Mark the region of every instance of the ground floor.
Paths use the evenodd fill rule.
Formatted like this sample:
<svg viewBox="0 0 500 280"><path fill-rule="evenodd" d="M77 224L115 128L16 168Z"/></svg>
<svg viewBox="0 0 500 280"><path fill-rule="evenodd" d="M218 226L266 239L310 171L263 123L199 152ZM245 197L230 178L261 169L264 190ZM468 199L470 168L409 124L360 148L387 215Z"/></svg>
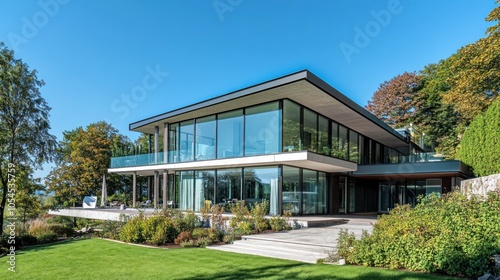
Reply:
<svg viewBox="0 0 500 280"><path fill-rule="evenodd" d="M381 213L387 212L398 204L408 204L415 206L418 202L418 197L435 193L439 195L451 191L455 186L460 184L461 178L452 174L424 174L408 176L393 176L387 175L382 178L359 176L347 173L331 173L284 165L273 165L269 166L249 166L234 168L192 170L179 170L172 172L157 170L151 178L152 187L138 190L134 186L134 206L139 206L136 197L138 192L153 200L153 205L176 208L184 211L191 210L198 212L205 206L222 205L228 213L232 204L243 203L249 207L257 203L269 203L269 215L277 215L287 211L296 216L376 212ZM138 175L134 174L134 183Z"/></svg>

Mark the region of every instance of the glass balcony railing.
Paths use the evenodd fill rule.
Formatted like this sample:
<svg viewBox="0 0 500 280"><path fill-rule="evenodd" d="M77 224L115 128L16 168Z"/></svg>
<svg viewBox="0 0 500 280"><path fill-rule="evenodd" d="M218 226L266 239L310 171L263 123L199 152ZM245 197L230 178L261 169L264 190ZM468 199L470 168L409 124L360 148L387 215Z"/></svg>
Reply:
<svg viewBox="0 0 500 280"><path fill-rule="evenodd" d="M159 152L156 161L154 153L129 156L117 157L113 157L111 160L111 168L116 168L140 166L163 164L167 163L164 160L164 152ZM385 159L385 163L389 164L406 163L429 162L434 162L443 161L447 160L445 156L441 154L437 153L420 153L414 155L391 157ZM169 157L168 163L186 162L194 161L192 157L182 156L176 151L168 151Z"/></svg>
<svg viewBox="0 0 500 280"><path fill-rule="evenodd" d="M134 155L130 156L114 157L111 160L111 168L131 167L138 166L142 166L160 164L166 163L164 161L164 152L159 152L157 158L155 159L155 153L148 154Z"/></svg>
<svg viewBox="0 0 500 280"><path fill-rule="evenodd" d="M391 163L409 163L426 162L430 162L447 161L446 156L439 153L431 152L427 153L421 153L412 155L404 156L399 156L397 160L398 161L392 160L391 159Z"/></svg>

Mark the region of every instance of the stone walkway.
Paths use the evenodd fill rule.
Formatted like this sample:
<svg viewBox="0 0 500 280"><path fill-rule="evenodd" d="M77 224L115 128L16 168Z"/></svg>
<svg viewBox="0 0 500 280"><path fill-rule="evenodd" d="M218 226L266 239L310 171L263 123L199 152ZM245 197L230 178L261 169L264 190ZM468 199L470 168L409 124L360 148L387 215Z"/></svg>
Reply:
<svg viewBox="0 0 500 280"><path fill-rule="evenodd" d="M242 237L242 240L236 241L232 244L217 246L210 246L206 248L217 250L239 253L271 257L299 261L309 263L316 263L317 259L327 257L329 252L335 250L337 243L338 234L341 229L346 229L350 232L354 232L358 239L361 235L363 230L372 231L372 223L376 222L376 217L372 216L340 215L337 218L347 220L347 223L324 227L314 227L274 233L251 235Z"/></svg>

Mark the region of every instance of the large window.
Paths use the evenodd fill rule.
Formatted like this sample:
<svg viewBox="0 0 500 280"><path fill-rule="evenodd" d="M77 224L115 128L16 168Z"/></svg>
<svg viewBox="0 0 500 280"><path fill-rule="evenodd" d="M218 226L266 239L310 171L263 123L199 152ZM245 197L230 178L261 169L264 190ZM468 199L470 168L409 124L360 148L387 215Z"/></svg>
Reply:
<svg viewBox="0 0 500 280"><path fill-rule="evenodd" d="M214 205L214 199L215 177L215 171L201 170L203 171L195 171L195 192L194 203L195 201L194 211L199 211L205 205L209 208Z"/></svg>
<svg viewBox="0 0 500 280"><path fill-rule="evenodd" d="M317 128L317 114L314 112L310 110L306 109L304 109L304 126L303 137L304 149L307 150L314 152L318 152L317 145L318 145L317 136L318 133Z"/></svg>
<svg viewBox="0 0 500 280"><path fill-rule="evenodd" d="M304 169L303 172L303 210L302 208L303 214L322 214L326 213L327 207L327 203L326 199L327 195L326 174L322 172Z"/></svg>
<svg viewBox="0 0 500 280"><path fill-rule="evenodd" d="M243 156L243 110L237 110L221 114L218 115L217 130L217 158L227 158Z"/></svg>
<svg viewBox="0 0 500 280"><path fill-rule="evenodd" d="M179 125L180 124L177 123L169 125L169 132L168 137L169 135L168 144L168 159L170 163L179 161L179 137L178 139L179 133Z"/></svg>
<svg viewBox="0 0 500 280"><path fill-rule="evenodd" d="M215 116L207 116L209 117L200 118L196 120L196 160L206 160L215 158L215 149L216 139L215 135L216 131L216 125Z"/></svg>
<svg viewBox="0 0 500 280"><path fill-rule="evenodd" d="M339 151L338 156L341 160L342 159L348 160L348 129L345 127L341 125L340 124L338 129L339 131Z"/></svg>
<svg viewBox="0 0 500 280"><path fill-rule="evenodd" d="M279 214L278 203L278 183L279 171L278 167L261 167L257 168L244 168L244 176L243 199L246 203L246 205L250 207L256 203L261 203L267 200L269 203L269 214L274 215Z"/></svg>
<svg viewBox="0 0 500 280"><path fill-rule="evenodd" d="M281 142L280 135L281 116L278 102L274 102L252 107L245 109L245 156L268 154L276 153L280 151L280 146Z"/></svg>
<svg viewBox="0 0 500 280"><path fill-rule="evenodd" d="M302 151L301 132L301 110L300 106L295 103L288 100L284 100L283 103L283 152Z"/></svg>
<svg viewBox="0 0 500 280"><path fill-rule="evenodd" d="M283 166L283 175L282 198L282 205L283 211L288 211L294 215L300 214L300 205L302 204L301 175L301 170L298 168L286 166Z"/></svg>
<svg viewBox="0 0 500 280"><path fill-rule="evenodd" d="M226 213L230 211L229 206L231 202L237 202L241 200L242 169L225 169L217 170L217 183L216 202L225 206Z"/></svg>
<svg viewBox="0 0 500 280"><path fill-rule="evenodd" d="M193 210L193 206L194 180L194 171L183 171L178 173L180 175L179 177L179 209L184 211L189 210Z"/></svg>
<svg viewBox="0 0 500 280"><path fill-rule="evenodd" d="M182 162L189 161L193 161L194 159L194 120L188 120L190 121L181 122L180 125L180 161Z"/></svg>
<svg viewBox="0 0 500 280"><path fill-rule="evenodd" d="M331 151L330 145L329 138L329 120L326 118L320 115L319 117L318 115L318 153L326 155L330 155L330 149Z"/></svg>
<svg viewBox="0 0 500 280"><path fill-rule="evenodd" d="M355 131L350 131L349 134L349 159L350 161L358 163L359 159L359 154L358 137L358 133L354 132Z"/></svg>

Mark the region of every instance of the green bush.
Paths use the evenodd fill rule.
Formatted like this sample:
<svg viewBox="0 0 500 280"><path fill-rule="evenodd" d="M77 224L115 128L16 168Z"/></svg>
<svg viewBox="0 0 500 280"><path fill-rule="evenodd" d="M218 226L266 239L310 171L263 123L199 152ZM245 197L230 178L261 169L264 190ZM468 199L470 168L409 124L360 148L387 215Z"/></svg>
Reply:
<svg viewBox="0 0 500 280"><path fill-rule="evenodd" d="M212 240L208 237L201 237L196 240L198 246L201 247L205 247L210 245L211 243L212 245Z"/></svg>
<svg viewBox="0 0 500 280"><path fill-rule="evenodd" d="M250 220L251 221L243 221L239 223L238 228L241 232L241 233L245 235L252 234L255 228L255 226L254 222Z"/></svg>
<svg viewBox="0 0 500 280"><path fill-rule="evenodd" d="M58 240L58 236L54 233L50 232L48 233L44 233L38 236L37 239L37 243L39 244L43 244L50 243L54 242Z"/></svg>
<svg viewBox="0 0 500 280"><path fill-rule="evenodd" d="M208 228L195 228L192 232L192 237L196 239L197 239L205 237L209 237L210 233Z"/></svg>
<svg viewBox="0 0 500 280"><path fill-rule="evenodd" d="M146 217L141 214L131 219L123 226L119 235L120 239L125 242L142 244L145 243L156 245L160 245L173 242L178 233L176 226L171 218L159 213L157 213L149 217Z"/></svg>
<svg viewBox="0 0 500 280"><path fill-rule="evenodd" d="M250 220L251 218L251 214L249 210L245 205L244 201L242 201L231 205L230 210L233 215L230 220L230 227L234 229L238 227L241 222Z"/></svg>
<svg viewBox="0 0 500 280"><path fill-rule="evenodd" d="M185 240L180 243L180 246L183 248L192 247L196 247L198 244L197 245L196 241L192 240Z"/></svg>
<svg viewBox="0 0 500 280"><path fill-rule="evenodd" d="M264 202L260 203L255 203L255 204L251 209L251 214L253 219L254 225L255 230L258 232L262 232L269 229L270 228L269 223L269 222L265 217L269 210L269 203L266 199Z"/></svg>
<svg viewBox="0 0 500 280"><path fill-rule="evenodd" d="M210 228L209 231L209 235L208 237L213 241L211 242L216 243L222 241L225 234L223 233L225 232L217 228Z"/></svg>
<svg viewBox="0 0 500 280"><path fill-rule="evenodd" d="M369 236L366 232L360 240L354 240L353 236L344 232L340 234L338 243L339 255L346 259L347 263L353 264L394 268L403 268L408 270L450 274L471 277L476 277L483 274L490 269L492 255L500 252L500 196L496 193L490 193L487 199L481 199L474 196L469 199L464 195L457 193L450 193L439 198L436 194L423 199L413 210L408 205L398 206L387 215L382 216L374 226L373 233Z"/></svg>
<svg viewBox="0 0 500 280"><path fill-rule="evenodd" d="M190 211L185 214L181 213L183 212L174 213L173 220L175 224L176 228L178 232L189 231L187 232L192 232L196 226L196 224L200 222L197 216L191 211Z"/></svg>
<svg viewBox="0 0 500 280"><path fill-rule="evenodd" d="M49 224L49 228L52 232L61 237L69 237L73 236L75 232L73 228L68 226L64 224L60 224L52 223L54 224Z"/></svg>
<svg viewBox="0 0 500 280"><path fill-rule="evenodd" d="M141 244L145 242L145 239L143 233L143 225L144 215L140 214L128 220L124 226L122 228L119 235L120 240L125 242Z"/></svg>
<svg viewBox="0 0 500 280"><path fill-rule="evenodd" d="M18 241L15 241L20 243L20 246L24 247L25 246L36 245L37 243L37 238L34 236L27 234L25 234L20 236Z"/></svg>
<svg viewBox="0 0 500 280"><path fill-rule="evenodd" d="M271 218L270 218L269 222L271 229L271 230L275 231L290 230L291 228L290 224L289 223L290 212L285 212L283 216L274 216Z"/></svg>

